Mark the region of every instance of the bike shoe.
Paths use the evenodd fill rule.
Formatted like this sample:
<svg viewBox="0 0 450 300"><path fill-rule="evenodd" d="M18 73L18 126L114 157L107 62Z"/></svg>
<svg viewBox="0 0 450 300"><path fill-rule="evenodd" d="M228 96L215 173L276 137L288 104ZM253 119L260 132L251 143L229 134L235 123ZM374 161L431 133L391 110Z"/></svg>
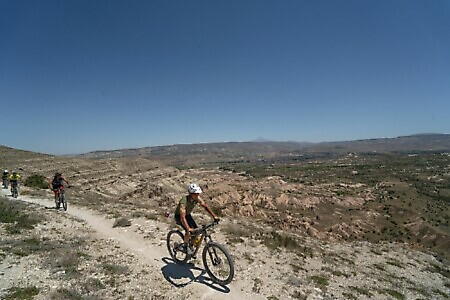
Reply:
<svg viewBox="0 0 450 300"><path fill-rule="evenodd" d="M184 244L183 247L183 249L187 255L191 255L195 252L191 245L188 245Z"/></svg>

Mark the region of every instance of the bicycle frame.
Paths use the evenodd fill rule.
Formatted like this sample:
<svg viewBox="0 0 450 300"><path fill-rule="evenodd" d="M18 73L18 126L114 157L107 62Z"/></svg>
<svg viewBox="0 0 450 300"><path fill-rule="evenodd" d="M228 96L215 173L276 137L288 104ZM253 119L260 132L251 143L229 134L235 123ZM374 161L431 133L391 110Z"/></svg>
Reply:
<svg viewBox="0 0 450 300"><path fill-rule="evenodd" d="M58 188L54 190L54 192L57 198L59 199L60 194L64 193L64 186L62 186L58 187Z"/></svg>
<svg viewBox="0 0 450 300"><path fill-rule="evenodd" d="M190 242L189 240L190 245L194 246L194 253L191 255L195 257L200 248L203 242L206 244L210 242L213 242L211 235L208 231L211 227L213 227L219 223L215 222L207 225L202 225L202 227L198 228L192 233L191 232L191 237ZM198 237L200 237L200 240L197 245L193 245L193 241Z"/></svg>
<svg viewBox="0 0 450 300"><path fill-rule="evenodd" d="M65 189L63 185L61 185L61 186L54 190L55 196L55 203L56 209L60 209L59 208L62 203L64 210L67 210L67 203L65 199L63 201L65 190Z"/></svg>
<svg viewBox="0 0 450 300"><path fill-rule="evenodd" d="M13 197L16 198L18 195L18 182L16 181L10 181L11 191Z"/></svg>
<svg viewBox="0 0 450 300"><path fill-rule="evenodd" d="M167 236L167 245L169 253L173 260L177 263L186 263L190 258L195 258L201 247L203 241L204 245L201 257L206 272L212 281L218 284L225 285L231 282L234 276L234 264L233 259L226 247L212 240L210 228L218 224L219 223L215 222L196 229L191 233L191 237L189 241L189 247L193 246L193 253L189 255L184 243L184 235L180 229L174 229L170 231ZM197 243L193 241L199 239ZM223 277L224 273L227 276Z"/></svg>

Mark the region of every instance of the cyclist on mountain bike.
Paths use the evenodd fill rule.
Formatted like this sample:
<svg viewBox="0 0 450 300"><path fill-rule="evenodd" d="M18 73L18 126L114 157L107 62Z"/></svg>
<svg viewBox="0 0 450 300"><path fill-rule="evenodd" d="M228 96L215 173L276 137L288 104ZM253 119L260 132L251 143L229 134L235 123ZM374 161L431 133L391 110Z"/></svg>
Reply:
<svg viewBox="0 0 450 300"><path fill-rule="evenodd" d="M9 173L7 169L6 168L3 172L2 177L3 188L7 189L9 184Z"/></svg>
<svg viewBox="0 0 450 300"><path fill-rule="evenodd" d="M14 188L18 188L18 182L21 177L16 171L13 171L11 175L9 177L9 182L11 186L11 191Z"/></svg>
<svg viewBox="0 0 450 300"><path fill-rule="evenodd" d="M185 230L184 245L187 254L192 254L193 250L188 246L192 231L198 227L191 214L197 203L201 205L213 218L217 223L220 219L203 200L199 198L199 194L202 193L202 190L198 184L189 184L188 189L189 195L182 197L179 202L176 209L175 214L175 220L177 224L182 226Z"/></svg>
<svg viewBox="0 0 450 300"><path fill-rule="evenodd" d="M54 192L55 202L58 198L59 190L60 187L64 186L64 183L67 183L67 185L70 185L68 181L63 177L61 173L57 172L56 172L52 180L48 182L49 189L50 189Z"/></svg>

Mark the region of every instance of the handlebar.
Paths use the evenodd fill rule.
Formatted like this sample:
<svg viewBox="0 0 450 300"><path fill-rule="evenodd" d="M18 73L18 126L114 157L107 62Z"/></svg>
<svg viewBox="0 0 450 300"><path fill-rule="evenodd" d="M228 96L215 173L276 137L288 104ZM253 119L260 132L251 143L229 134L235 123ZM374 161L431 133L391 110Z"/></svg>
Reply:
<svg viewBox="0 0 450 300"><path fill-rule="evenodd" d="M192 230L191 233L193 235L198 235L210 228L215 226L218 225L219 222L216 220L215 219L212 223L205 225L203 225L199 228Z"/></svg>

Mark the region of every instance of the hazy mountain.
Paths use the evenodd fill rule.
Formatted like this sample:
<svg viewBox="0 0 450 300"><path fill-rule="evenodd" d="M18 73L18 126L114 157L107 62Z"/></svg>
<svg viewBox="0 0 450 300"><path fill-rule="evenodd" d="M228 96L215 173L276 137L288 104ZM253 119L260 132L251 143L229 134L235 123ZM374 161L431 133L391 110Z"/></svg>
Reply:
<svg viewBox="0 0 450 300"><path fill-rule="evenodd" d="M297 154L317 152L322 153L365 152L401 152L408 151L412 152L417 151L421 152L426 151L450 151L450 134L416 134L418 135L404 136L393 138L382 138L350 141L332 142L313 143L303 142L281 142L261 140L250 142L232 142L216 143L194 144L185 144L127 149L96 151L80 155L87 158L124 157L137 156L151 158L171 158L182 157L188 155L194 155L206 157L213 155L215 160L221 157L226 160L233 159L248 159L262 157L269 157L295 153Z"/></svg>

